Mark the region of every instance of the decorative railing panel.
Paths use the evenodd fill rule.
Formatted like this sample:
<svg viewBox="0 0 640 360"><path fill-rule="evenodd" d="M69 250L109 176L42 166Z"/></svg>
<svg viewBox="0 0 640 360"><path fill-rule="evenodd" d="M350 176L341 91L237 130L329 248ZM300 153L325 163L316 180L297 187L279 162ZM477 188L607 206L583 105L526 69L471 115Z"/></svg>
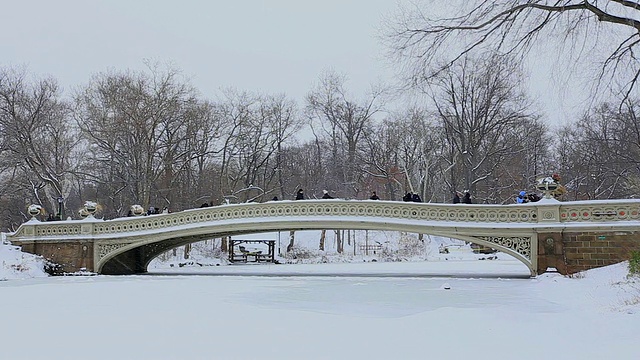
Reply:
<svg viewBox="0 0 640 360"><path fill-rule="evenodd" d="M512 223L535 223L537 215L535 207L528 207L485 205L457 206L437 204L366 201L317 201L274 202L251 204L228 205L190 210L169 214L154 215L134 218L125 218L95 223L93 234L110 234L143 231L214 221L257 218L281 217L374 217L445 222L489 222Z"/></svg>
<svg viewBox="0 0 640 360"><path fill-rule="evenodd" d="M24 224L13 234L8 234L8 238L35 237L59 237L88 236L145 232L211 222L276 217L330 217L351 218L358 217L367 218L400 219L435 222L442 225L461 223L479 224L492 223L508 228L508 224L523 224L577 222L589 222L593 223L640 220L640 200L619 200L592 202L545 202L520 205L464 205L379 201L335 200L306 200L302 201L281 201L227 205L187 210L175 213L113 219L104 221L93 219L53 222L43 222L31 221Z"/></svg>
<svg viewBox="0 0 640 360"><path fill-rule="evenodd" d="M621 221L640 220L640 205L637 201L629 202L622 202L617 201L609 203L599 202L595 203L591 202L583 202L561 203L560 210L560 220L563 222L602 222Z"/></svg>
<svg viewBox="0 0 640 360"><path fill-rule="evenodd" d="M22 225L33 225L31 226L21 226L15 233L11 235L12 237L27 236L50 237L60 236L77 235L81 234L82 225L77 221L51 222L42 223L33 221Z"/></svg>

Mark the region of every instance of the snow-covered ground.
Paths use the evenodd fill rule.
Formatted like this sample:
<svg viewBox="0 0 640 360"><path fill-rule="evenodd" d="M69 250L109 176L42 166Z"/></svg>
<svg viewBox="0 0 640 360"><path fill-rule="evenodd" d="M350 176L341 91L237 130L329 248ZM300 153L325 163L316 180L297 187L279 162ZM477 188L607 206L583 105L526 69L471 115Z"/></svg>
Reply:
<svg viewBox="0 0 640 360"><path fill-rule="evenodd" d="M42 258L26 253L21 252L19 247L8 245L10 244L0 237L0 281L12 279L25 279L37 277L45 277L48 275L43 271L44 267L44 261Z"/></svg>
<svg viewBox="0 0 640 360"><path fill-rule="evenodd" d="M527 267L518 262L501 256L493 260L480 260L462 249L456 254L426 254L430 261L374 262L372 257L354 257L350 263L318 263L269 265L245 265L178 267L174 258L155 263L150 275L128 276L86 276L42 277L41 261L1 244L0 255L4 265L0 270L0 283L0 354L2 359L395 359L540 359L555 357L570 359L637 359L640 328L640 281L627 278L627 263L622 263L566 278L554 272L529 279ZM15 264L30 271L17 271Z"/></svg>

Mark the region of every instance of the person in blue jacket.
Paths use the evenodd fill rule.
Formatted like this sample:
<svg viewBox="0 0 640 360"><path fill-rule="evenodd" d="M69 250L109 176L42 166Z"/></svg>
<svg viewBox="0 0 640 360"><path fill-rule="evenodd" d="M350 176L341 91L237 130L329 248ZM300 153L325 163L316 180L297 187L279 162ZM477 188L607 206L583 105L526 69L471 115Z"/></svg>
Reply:
<svg viewBox="0 0 640 360"><path fill-rule="evenodd" d="M517 203L526 203L527 201L526 191L520 191L519 195L517 197Z"/></svg>

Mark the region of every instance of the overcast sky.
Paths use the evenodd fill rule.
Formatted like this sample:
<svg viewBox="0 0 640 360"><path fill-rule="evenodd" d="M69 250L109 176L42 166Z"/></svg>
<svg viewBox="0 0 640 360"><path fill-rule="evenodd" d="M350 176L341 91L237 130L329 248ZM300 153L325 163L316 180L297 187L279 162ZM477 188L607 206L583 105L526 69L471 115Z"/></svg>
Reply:
<svg viewBox="0 0 640 360"><path fill-rule="evenodd" d="M362 97L371 84L394 80L394 72L384 57L384 49L378 38L383 18L395 12L399 3L408 4L409 0L185 0L180 1L158 0L22 0L3 2L1 10L3 14L0 24L0 66L26 66L29 72L38 76L50 75L56 78L68 93L77 86L88 82L92 74L108 70L145 69L144 59L172 64L183 72L206 98L214 98L221 88L232 87L242 90L270 93L285 93L300 103L324 70L331 69L348 76L347 88L357 97ZM557 91L551 91L538 71L534 76L531 95L539 100L551 123L561 120Z"/></svg>
<svg viewBox="0 0 640 360"><path fill-rule="evenodd" d="M73 0L44 0L5 1L2 6L0 65L26 65L30 72L39 75L53 75L67 90L89 81L91 74L110 69L144 69L143 59L170 62L192 79L192 83L208 98L222 87L233 87L243 90L283 93L299 100L308 92L323 70L331 68L349 77L348 85L355 93L365 91L371 83L390 79L391 73L382 56L382 46L376 37L384 15L394 11L396 0L328 0L316 1L282 0L247 1L195 0L170 1L166 0Z"/></svg>

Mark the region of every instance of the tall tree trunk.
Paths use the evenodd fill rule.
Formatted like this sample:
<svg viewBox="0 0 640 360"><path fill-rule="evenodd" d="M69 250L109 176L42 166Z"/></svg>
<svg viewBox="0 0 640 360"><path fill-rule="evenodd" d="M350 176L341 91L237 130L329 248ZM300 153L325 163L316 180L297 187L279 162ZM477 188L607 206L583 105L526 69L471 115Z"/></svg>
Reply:
<svg viewBox="0 0 640 360"><path fill-rule="evenodd" d="M221 240L221 249L223 252L227 252L229 251L228 247L228 243L229 237L222 237Z"/></svg>
<svg viewBox="0 0 640 360"><path fill-rule="evenodd" d="M321 233L320 241L319 246L319 250L323 251L325 250L325 246L326 230L322 230Z"/></svg>
<svg viewBox="0 0 640 360"><path fill-rule="evenodd" d="M337 252L341 254L342 252L343 254L343 231L339 230L340 231L336 231L337 236L336 241L337 239Z"/></svg>
<svg viewBox="0 0 640 360"><path fill-rule="evenodd" d="M289 252L293 250L294 244L295 235L295 231L290 231L290 241L287 247L287 250L285 251Z"/></svg>
<svg viewBox="0 0 640 360"><path fill-rule="evenodd" d="M191 250L191 244L186 244L184 247L184 259L189 259Z"/></svg>

